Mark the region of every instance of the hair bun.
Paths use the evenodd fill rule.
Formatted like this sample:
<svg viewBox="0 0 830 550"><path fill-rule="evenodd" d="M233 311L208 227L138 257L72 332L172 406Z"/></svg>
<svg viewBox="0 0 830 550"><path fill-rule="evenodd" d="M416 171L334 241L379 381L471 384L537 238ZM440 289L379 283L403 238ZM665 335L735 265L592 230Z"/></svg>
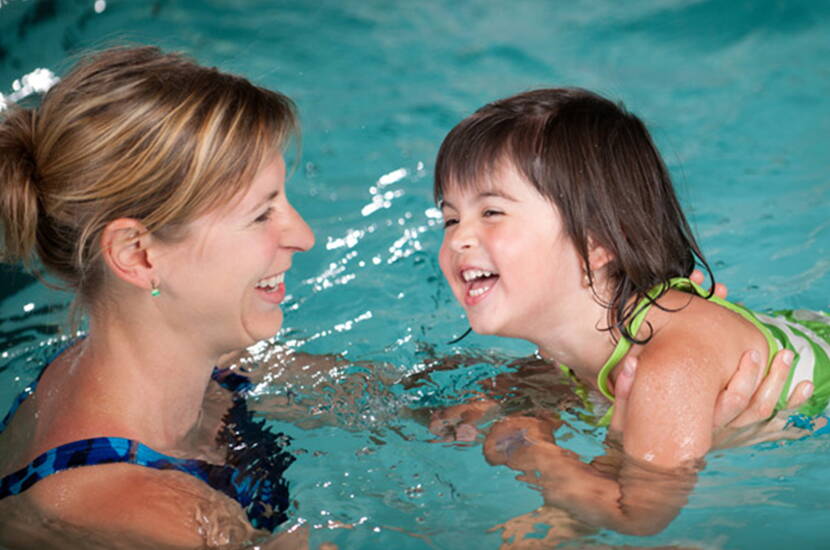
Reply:
<svg viewBox="0 0 830 550"><path fill-rule="evenodd" d="M19 261L29 264L34 255L38 214L38 196L36 180L35 129L37 113L33 110L11 105L0 117L0 221L3 227L4 239L2 253L3 260L12 262Z"/></svg>

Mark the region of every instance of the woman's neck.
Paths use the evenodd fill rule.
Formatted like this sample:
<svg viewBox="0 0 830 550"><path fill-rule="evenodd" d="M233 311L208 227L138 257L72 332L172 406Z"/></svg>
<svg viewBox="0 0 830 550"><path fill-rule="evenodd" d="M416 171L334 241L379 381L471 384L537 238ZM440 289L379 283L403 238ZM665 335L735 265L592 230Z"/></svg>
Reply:
<svg viewBox="0 0 830 550"><path fill-rule="evenodd" d="M137 322L137 316L130 317L101 314L91 316L89 335L82 344L83 348L71 380L83 392L93 389L95 397L89 400L97 410L96 415L106 415L106 421L130 433L129 437L140 439L149 445L162 448L173 447L195 427L198 421L213 366L218 358L205 353L205 346L164 328L161 323Z"/></svg>

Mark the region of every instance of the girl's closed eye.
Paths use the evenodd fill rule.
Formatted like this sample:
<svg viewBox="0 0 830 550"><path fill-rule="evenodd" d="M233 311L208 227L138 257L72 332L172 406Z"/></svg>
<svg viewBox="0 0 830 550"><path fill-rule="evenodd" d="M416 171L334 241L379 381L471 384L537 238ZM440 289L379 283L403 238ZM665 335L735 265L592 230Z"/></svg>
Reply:
<svg viewBox="0 0 830 550"><path fill-rule="evenodd" d="M502 215L505 213L503 212L498 210L492 209L486 209L482 214L482 216L486 218L495 216Z"/></svg>
<svg viewBox="0 0 830 550"><path fill-rule="evenodd" d="M453 217L444 217L443 227L446 229L447 228L458 223L458 219Z"/></svg>

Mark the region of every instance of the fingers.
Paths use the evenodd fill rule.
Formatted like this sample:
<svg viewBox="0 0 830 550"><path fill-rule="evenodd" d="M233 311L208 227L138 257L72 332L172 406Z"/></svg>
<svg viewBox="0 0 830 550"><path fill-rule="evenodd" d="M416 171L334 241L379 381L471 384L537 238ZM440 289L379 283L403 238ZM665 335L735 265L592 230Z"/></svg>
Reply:
<svg viewBox="0 0 830 550"><path fill-rule="evenodd" d="M759 383L762 370L760 359L760 355L756 350L744 352L741 358L738 368L729 381L726 388L717 398L714 416L714 423L715 429L722 428L731 422L746 409Z"/></svg>
<svg viewBox="0 0 830 550"><path fill-rule="evenodd" d="M617 378L614 389L615 395L614 411L609 428L611 431L622 431L625 417L625 411L637 368L638 362L636 357L626 357L623 361L623 367L621 372Z"/></svg>
<svg viewBox="0 0 830 550"><path fill-rule="evenodd" d="M746 361L753 358L747 354L743 355L739 369L718 400L713 448L751 445L762 442L801 438L817 428L819 420L809 429L792 424L791 413L803 405L811 396L814 390L813 382L803 380L793 388L787 401L786 408L773 415L784 387L789 379L794 354L788 350L781 350L775 356L766 375L758 386L750 389L748 369L752 365ZM740 410L739 414L730 420L734 410Z"/></svg>
<svg viewBox="0 0 830 550"><path fill-rule="evenodd" d="M779 398L788 379L794 353L785 349L776 354L768 372L750 400L749 406L730 423L732 427L740 427L766 421L774 411Z"/></svg>
<svg viewBox="0 0 830 550"><path fill-rule="evenodd" d="M689 279L698 285L703 286L705 279L704 274L698 269L694 269L692 273L690 274ZM726 286L720 283L715 283L714 294L718 297L722 299L726 299L728 292L728 290Z"/></svg>
<svg viewBox="0 0 830 550"><path fill-rule="evenodd" d="M465 442L471 442L475 441L479 433L478 429L474 426L466 423L462 423L457 426L455 430L455 440Z"/></svg>
<svg viewBox="0 0 830 550"><path fill-rule="evenodd" d="M797 384L795 388L790 395L787 402L787 410L795 410L802 406L812 395L814 388L812 381L804 380Z"/></svg>
<svg viewBox="0 0 830 550"><path fill-rule="evenodd" d="M430 432L437 436L437 439L430 441L436 443L465 442L472 442L476 441L480 432L474 425L462 422L455 422L444 419L438 419L432 421L429 426Z"/></svg>

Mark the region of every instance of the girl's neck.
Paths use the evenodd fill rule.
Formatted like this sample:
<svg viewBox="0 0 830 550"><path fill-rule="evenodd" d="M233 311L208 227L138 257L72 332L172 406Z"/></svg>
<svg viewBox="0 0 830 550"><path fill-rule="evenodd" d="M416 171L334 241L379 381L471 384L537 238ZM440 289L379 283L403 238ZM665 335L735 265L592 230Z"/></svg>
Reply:
<svg viewBox="0 0 830 550"><path fill-rule="evenodd" d="M538 324L545 331L528 339L538 347L540 354L547 359L570 368L578 378L594 386L597 375L615 348L617 331L604 329L608 326L608 310L596 298L590 289L586 289L584 296L576 296L574 302L556 309L569 312L557 318Z"/></svg>
<svg viewBox="0 0 830 550"><path fill-rule="evenodd" d="M610 332L599 330L595 327L602 325L593 325L583 331L576 331L570 330L568 335L560 339L555 335L542 341L533 341L542 356L547 359L571 369L577 377L584 381L594 385L598 374L602 367L613 352L615 345Z"/></svg>

